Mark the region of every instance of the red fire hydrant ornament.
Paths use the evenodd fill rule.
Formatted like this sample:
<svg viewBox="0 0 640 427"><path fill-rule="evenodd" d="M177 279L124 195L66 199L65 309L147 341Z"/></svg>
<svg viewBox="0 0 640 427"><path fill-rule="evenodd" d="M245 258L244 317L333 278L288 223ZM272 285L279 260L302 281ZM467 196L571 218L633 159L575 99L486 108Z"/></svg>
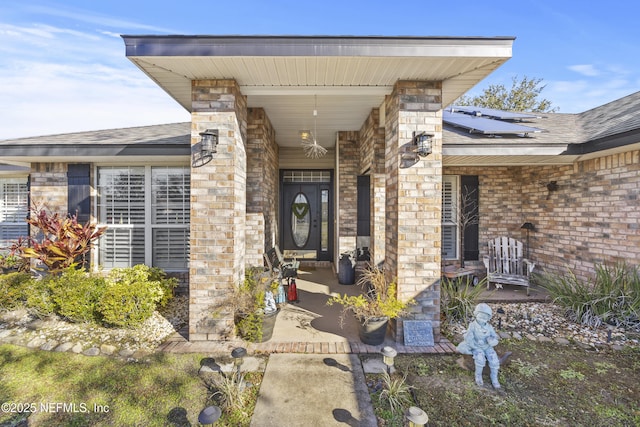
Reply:
<svg viewBox="0 0 640 427"><path fill-rule="evenodd" d="M295 278L292 278L288 286L287 298L288 302L298 302L298 298L297 287L296 283Z"/></svg>

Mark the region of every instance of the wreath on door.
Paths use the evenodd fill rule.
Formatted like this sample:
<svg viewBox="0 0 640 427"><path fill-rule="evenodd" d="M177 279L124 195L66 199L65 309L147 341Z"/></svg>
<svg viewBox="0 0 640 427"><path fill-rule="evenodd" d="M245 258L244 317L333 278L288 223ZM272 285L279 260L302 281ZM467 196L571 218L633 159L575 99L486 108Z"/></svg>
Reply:
<svg viewBox="0 0 640 427"><path fill-rule="evenodd" d="M309 203L293 203L292 208L294 214L296 218L300 220L302 219L308 214L309 210Z"/></svg>

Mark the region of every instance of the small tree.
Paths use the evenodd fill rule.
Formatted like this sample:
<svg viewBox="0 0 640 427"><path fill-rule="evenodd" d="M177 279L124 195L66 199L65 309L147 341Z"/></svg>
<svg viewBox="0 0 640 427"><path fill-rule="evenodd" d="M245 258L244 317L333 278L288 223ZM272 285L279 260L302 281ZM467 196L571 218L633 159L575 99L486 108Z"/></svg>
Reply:
<svg viewBox="0 0 640 427"><path fill-rule="evenodd" d="M470 189L468 186L464 186L460 198L459 202L454 204L454 210L457 220L457 225L460 230L460 252L461 268L464 268L465 264L465 238L464 234L468 226L478 224L479 220L479 215L476 196L477 188Z"/></svg>
<svg viewBox="0 0 640 427"><path fill-rule="evenodd" d="M544 99L538 99L542 91L547 85L541 85L542 78L529 78L526 76L519 80L517 76L512 78L512 86L509 91L504 85L491 85L483 91L482 95L475 96L471 97L465 96L460 97L455 103L458 105L483 107L509 111L530 112L556 112L557 108L551 108L551 101Z"/></svg>
<svg viewBox="0 0 640 427"><path fill-rule="evenodd" d="M50 272L57 273L67 268L82 265L86 262L86 255L91 249L94 242L104 234L106 227L100 227L89 222L80 225L77 220L77 215L69 216L62 216L57 213L50 214L42 207L34 205L30 210L29 215L26 221L29 225L38 229L37 238L30 237L19 239L11 248L11 253L29 259L37 259L44 263Z"/></svg>

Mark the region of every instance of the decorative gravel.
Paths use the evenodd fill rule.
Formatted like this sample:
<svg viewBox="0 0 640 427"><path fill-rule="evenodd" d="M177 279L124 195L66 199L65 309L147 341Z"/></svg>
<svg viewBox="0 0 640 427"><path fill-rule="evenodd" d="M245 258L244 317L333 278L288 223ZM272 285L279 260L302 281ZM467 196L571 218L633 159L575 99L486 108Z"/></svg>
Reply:
<svg viewBox="0 0 640 427"><path fill-rule="evenodd" d="M0 314L0 342L8 343L46 350L79 353L92 356L101 354L132 358L140 357L153 351L172 334L188 323L188 297L176 297L166 306L157 311L139 327L134 329L107 328L92 324L70 323L56 317L40 319L23 310L12 311Z"/></svg>
<svg viewBox="0 0 640 427"><path fill-rule="evenodd" d="M640 347L640 331L627 331L620 328L603 326L598 328L592 328L572 322L565 317L562 308L550 303L489 303L494 313L491 323L502 338L524 338L541 341L554 341L560 344L576 343L586 347L598 347L609 346L616 349L624 347ZM466 325L450 325L447 329L455 335L460 336L465 332Z"/></svg>
<svg viewBox="0 0 640 427"><path fill-rule="evenodd" d="M58 318L39 319L22 310L0 313L0 342L8 343L51 351L80 353L90 356L102 354L136 360L152 352L171 335L188 323L188 297L176 297L167 306L156 312L137 329L125 329L107 328L89 324L70 323ZM574 323L565 318L563 311L560 307L549 303L489 303L494 313L491 323L502 338L528 339L542 341L553 341L559 344L575 343L589 348L608 347L619 349L626 347L640 347L640 333L636 331L626 331L622 329L602 327L594 329ZM460 339L465 330L466 325L448 325L447 330Z"/></svg>

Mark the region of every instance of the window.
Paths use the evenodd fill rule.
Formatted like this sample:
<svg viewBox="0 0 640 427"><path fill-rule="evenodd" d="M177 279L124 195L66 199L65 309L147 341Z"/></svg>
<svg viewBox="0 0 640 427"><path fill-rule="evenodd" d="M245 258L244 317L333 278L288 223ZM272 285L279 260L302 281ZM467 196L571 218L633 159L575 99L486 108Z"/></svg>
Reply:
<svg viewBox="0 0 640 427"><path fill-rule="evenodd" d="M9 246L20 237L26 237L28 233L28 226L26 222L26 218L28 213L28 190L27 177L23 178L4 178L0 179L0 248L5 248Z"/></svg>
<svg viewBox="0 0 640 427"><path fill-rule="evenodd" d="M461 255L468 261L479 261L479 180L477 175L448 176L446 174L443 178L442 201L442 259L447 260L454 260L461 259ZM464 246L464 252L459 254L460 246Z"/></svg>
<svg viewBox="0 0 640 427"><path fill-rule="evenodd" d="M188 269L189 250L190 196L190 171L188 167L102 167L98 168L98 217L100 223L108 226L106 233L100 240L99 249L99 264L106 268L132 266L138 264L145 264L171 271L183 271Z"/></svg>
<svg viewBox="0 0 640 427"><path fill-rule="evenodd" d="M442 258L446 260L458 259L458 220L457 215L458 213L456 208L458 201L459 180L457 176L443 176L442 191Z"/></svg>

